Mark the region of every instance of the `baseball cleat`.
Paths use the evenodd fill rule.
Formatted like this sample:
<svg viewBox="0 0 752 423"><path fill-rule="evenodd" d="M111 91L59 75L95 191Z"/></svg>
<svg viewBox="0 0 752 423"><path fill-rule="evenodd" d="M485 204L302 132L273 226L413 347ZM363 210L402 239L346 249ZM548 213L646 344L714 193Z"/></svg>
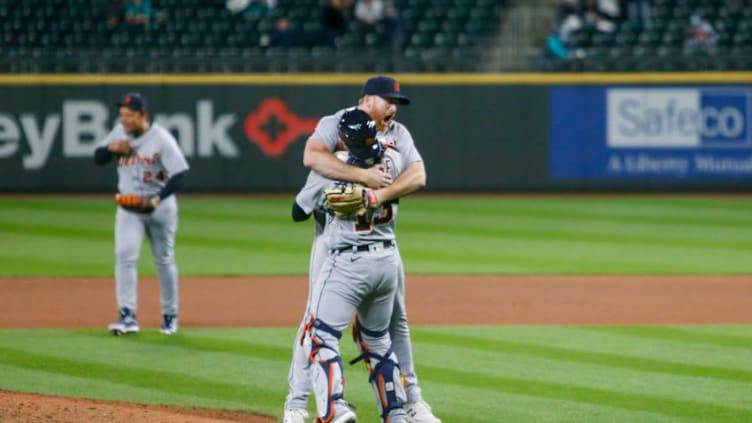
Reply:
<svg viewBox="0 0 752 423"><path fill-rule="evenodd" d="M390 423L409 423L406 412L403 408L396 408L398 409L393 409L389 412L388 417L386 421Z"/></svg>
<svg viewBox="0 0 752 423"><path fill-rule="evenodd" d="M178 319L177 315L169 315L165 314L163 317L163 322L160 328L160 332L164 334L169 335L175 334L178 330Z"/></svg>
<svg viewBox="0 0 752 423"><path fill-rule="evenodd" d="M347 409L335 416L334 420L332 420L332 423L356 423L357 419L355 414L352 410Z"/></svg>
<svg viewBox="0 0 752 423"><path fill-rule="evenodd" d="M298 409L286 409L284 413L284 418L283 423L305 423L305 419L309 416L306 410Z"/></svg>
<svg viewBox="0 0 752 423"><path fill-rule="evenodd" d="M127 308L122 308L120 311L120 318L116 322L112 323L108 326L108 331L114 335L119 336L132 333L137 333L140 329L137 322L135 313L131 310Z"/></svg>
<svg viewBox="0 0 752 423"><path fill-rule="evenodd" d="M347 403L343 400L338 400L335 404L335 413L333 418L329 423L356 423L357 419L356 414L348 407ZM320 417L313 422L321 422L323 421Z"/></svg>
<svg viewBox="0 0 752 423"><path fill-rule="evenodd" d="M433 415L430 405L425 400L420 400L418 401L404 404L404 408L407 414L407 423L442 423L441 420Z"/></svg>

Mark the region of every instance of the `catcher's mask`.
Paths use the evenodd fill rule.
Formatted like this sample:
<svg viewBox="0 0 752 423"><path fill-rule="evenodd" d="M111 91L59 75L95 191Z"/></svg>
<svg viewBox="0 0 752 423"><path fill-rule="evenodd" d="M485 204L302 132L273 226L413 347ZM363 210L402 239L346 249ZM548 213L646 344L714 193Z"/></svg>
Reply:
<svg viewBox="0 0 752 423"><path fill-rule="evenodd" d="M376 124L367 113L359 109L353 109L345 112L340 119L338 123L338 134L347 147L352 157L356 159L356 163L368 167L380 161L384 153L383 145L376 138Z"/></svg>

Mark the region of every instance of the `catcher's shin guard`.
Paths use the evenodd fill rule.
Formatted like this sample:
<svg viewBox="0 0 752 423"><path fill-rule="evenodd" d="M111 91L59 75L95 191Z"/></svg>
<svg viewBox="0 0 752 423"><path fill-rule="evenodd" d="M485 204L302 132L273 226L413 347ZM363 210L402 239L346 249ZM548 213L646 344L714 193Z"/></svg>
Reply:
<svg viewBox="0 0 752 423"><path fill-rule="evenodd" d="M338 342L342 334L324 323L317 319L312 324L305 342L305 349L310 348L309 360L312 364L311 369L312 384L319 418L315 422L327 423L332 421L335 416L335 404L343 402L345 382L342 361L338 349Z"/></svg>
<svg viewBox="0 0 752 423"><path fill-rule="evenodd" d="M390 346L383 355L375 354L368 344L379 338L388 337L388 330L378 332L367 330L357 319L353 328L353 337L361 352L360 356L350 362L351 365L363 358L369 371L369 381L373 387L382 420L385 423L389 423L389 415L392 410L401 409L407 399L406 392L406 382L403 374L400 369L396 355Z"/></svg>

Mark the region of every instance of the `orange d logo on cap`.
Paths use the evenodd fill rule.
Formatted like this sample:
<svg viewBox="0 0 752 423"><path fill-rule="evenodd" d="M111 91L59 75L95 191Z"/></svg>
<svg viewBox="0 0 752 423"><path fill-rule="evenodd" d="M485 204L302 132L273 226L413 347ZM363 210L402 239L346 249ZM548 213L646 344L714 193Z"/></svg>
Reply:
<svg viewBox="0 0 752 423"><path fill-rule="evenodd" d="M139 93L135 92L131 92L124 95L123 100L116 103L116 107L126 107L132 110L142 112L146 112L148 109L148 104L146 98Z"/></svg>
<svg viewBox="0 0 752 423"><path fill-rule="evenodd" d="M362 95L376 95L388 99L396 100L398 104L406 105L410 103L410 99L400 92L400 85L395 79L384 75L378 75L367 80L362 91Z"/></svg>

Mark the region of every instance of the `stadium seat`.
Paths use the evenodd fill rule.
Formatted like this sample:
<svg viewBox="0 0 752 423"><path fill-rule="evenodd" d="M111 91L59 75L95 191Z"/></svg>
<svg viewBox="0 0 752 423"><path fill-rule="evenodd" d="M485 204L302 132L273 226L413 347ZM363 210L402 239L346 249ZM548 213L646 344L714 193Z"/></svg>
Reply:
<svg viewBox="0 0 752 423"><path fill-rule="evenodd" d="M83 71L107 71L107 63L112 61L112 69L141 71L145 69L169 71L192 69L251 69L262 71L264 60L254 60L254 64L247 66L231 53L247 47L257 47L260 36L271 30L277 17L286 16L299 33L305 50L290 52L283 57L270 57L268 69L281 69L285 66L298 69L332 69L325 63L328 57L325 49L312 50L319 42L322 0L279 0L270 15L261 18L242 13L234 14L226 10L222 1L191 0L152 0L155 12L151 23L146 26L108 28L102 17L105 1L89 0L0 0L0 47L5 55L10 47L19 47L36 53L19 55L18 60L24 62L53 62L60 59L60 65L49 65L56 70L76 68ZM426 49L425 54L415 54L416 59L430 61L420 68L454 69L460 60L447 52L445 63L439 63L439 57L456 46L470 49L499 29L501 11L505 3L497 0L395 0L394 4L403 22L403 56L409 48ZM368 60L367 53L378 45L378 36L353 25L341 39L340 46L367 56L362 60L354 61L353 69L361 61L364 70L369 66L379 66L378 61ZM135 62L152 63L160 51L168 53L166 60L175 60L175 66L152 64L140 67L118 62L118 58L129 57ZM143 54L128 56L128 48L140 48ZM476 69L482 64L481 60L468 64L470 70ZM240 62L236 67L213 62ZM207 64L199 66L194 62L212 58ZM52 55L71 59L69 63ZM97 57L96 51L108 52Z"/></svg>

